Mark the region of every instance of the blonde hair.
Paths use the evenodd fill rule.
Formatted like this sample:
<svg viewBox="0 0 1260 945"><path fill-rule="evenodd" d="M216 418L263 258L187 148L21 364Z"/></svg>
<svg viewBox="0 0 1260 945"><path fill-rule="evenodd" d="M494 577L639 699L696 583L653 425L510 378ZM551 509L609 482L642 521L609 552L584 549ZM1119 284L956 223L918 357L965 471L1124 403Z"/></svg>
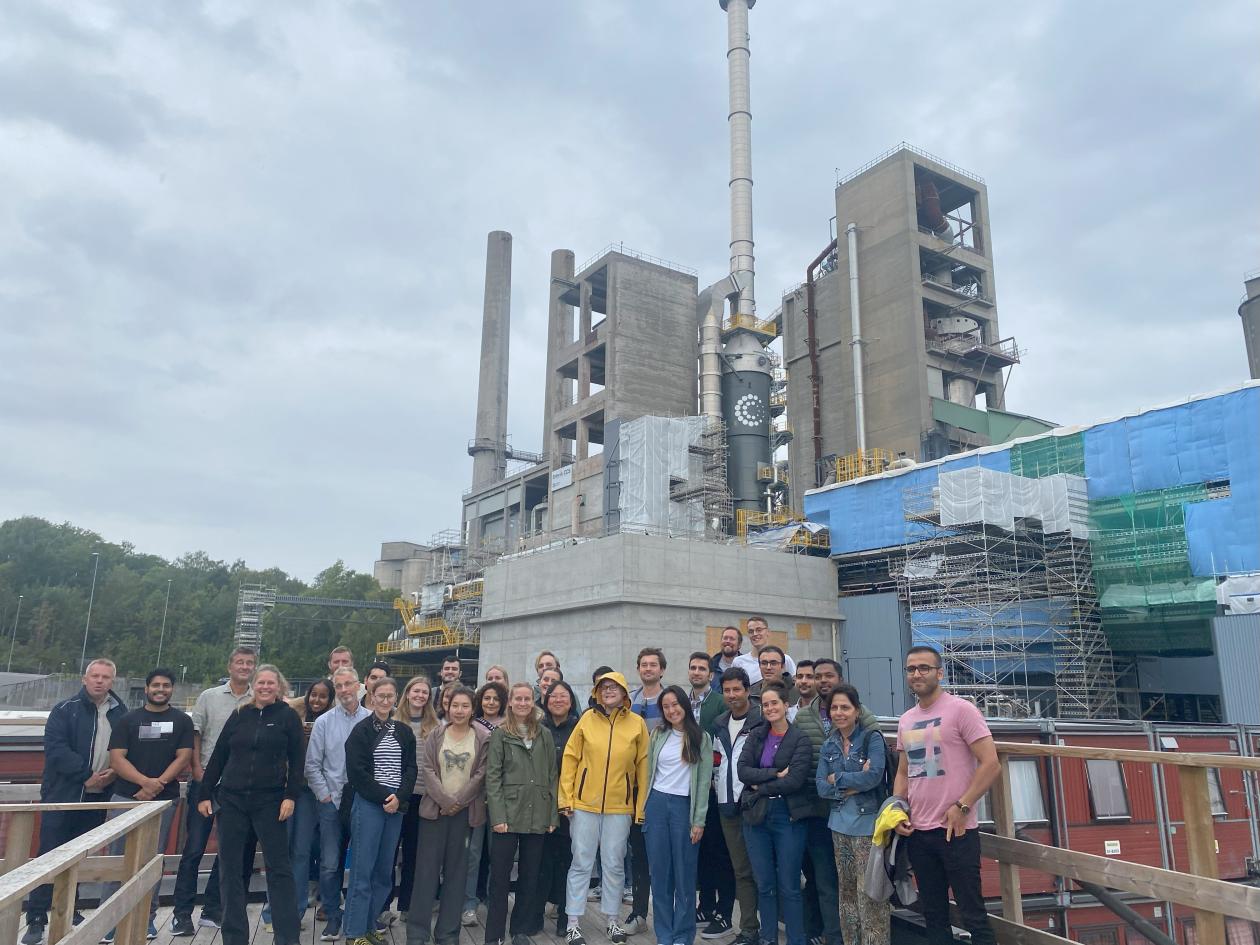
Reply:
<svg viewBox="0 0 1260 945"><path fill-rule="evenodd" d="M253 687L258 677L261 673L268 672L276 676L279 692L277 697L277 701L283 701L287 699L290 692L290 687L287 679L279 668L272 664L263 664L256 667L250 681L251 688ZM250 702L246 705L254 703L252 698Z"/></svg>
<svg viewBox="0 0 1260 945"><path fill-rule="evenodd" d="M533 705L529 718L525 721L525 737L532 741L538 738L541 726L542 711L537 705ZM515 731L518 723L510 708L510 693L520 689L529 691L532 705L533 693L533 685L526 682L519 682L511 686L509 693L509 703L505 708L505 715Z"/></svg>
<svg viewBox="0 0 1260 945"><path fill-rule="evenodd" d="M433 703L433 688L431 680L425 675L421 674L411 678L403 689L396 706L394 714L395 720L414 727L410 714L408 696L411 690L420 684L428 685L430 696L422 711L419 726L419 733L421 738L425 737L440 725Z"/></svg>
<svg viewBox="0 0 1260 945"><path fill-rule="evenodd" d="M504 685L511 686L510 676L505 667L497 664L493 664L486 669L486 681L489 682L489 675L492 670L497 670L502 674Z"/></svg>

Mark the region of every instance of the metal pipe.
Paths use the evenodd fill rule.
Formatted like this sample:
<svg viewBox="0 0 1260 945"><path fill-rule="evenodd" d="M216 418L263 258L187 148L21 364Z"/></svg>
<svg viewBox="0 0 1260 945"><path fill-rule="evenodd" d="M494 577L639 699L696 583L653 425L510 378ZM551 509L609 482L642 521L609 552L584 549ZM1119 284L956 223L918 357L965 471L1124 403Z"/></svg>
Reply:
<svg viewBox="0 0 1260 945"><path fill-rule="evenodd" d="M850 290L850 296L852 368L854 381L855 415L858 449L863 453L866 448L866 440L864 410L864 381L863 376L858 267L857 258L857 227L853 222L846 226Z"/></svg>
<svg viewBox="0 0 1260 945"><path fill-rule="evenodd" d="M734 282L728 275L699 293L697 304L697 313L700 324L700 411L702 415L716 421L721 419L722 413L721 378L722 374L721 357L721 322L725 299L739 290Z"/></svg>
<svg viewBox="0 0 1260 945"><path fill-rule="evenodd" d="M739 294L734 307L735 314L753 316L755 312L752 195L751 124L748 13L757 0L719 0L728 20L728 57L730 165L730 213L731 217L730 272L738 287Z"/></svg>
<svg viewBox="0 0 1260 945"><path fill-rule="evenodd" d="M487 238L487 246L480 361L475 436L468 453L473 457L473 486L503 480L506 469L512 235L504 231L491 231Z"/></svg>
<svg viewBox="0 0 1260 945"><path fill-rule="evenodd" d="M816 323L817 319L814 272L838 246L838 240L833 238L824 250L807 266L805 285L805 307L812 418L812 440L814 459L814 486L822 485L819 470L823 454L823 447L821 427L821 371L819 361Z"/></svg>

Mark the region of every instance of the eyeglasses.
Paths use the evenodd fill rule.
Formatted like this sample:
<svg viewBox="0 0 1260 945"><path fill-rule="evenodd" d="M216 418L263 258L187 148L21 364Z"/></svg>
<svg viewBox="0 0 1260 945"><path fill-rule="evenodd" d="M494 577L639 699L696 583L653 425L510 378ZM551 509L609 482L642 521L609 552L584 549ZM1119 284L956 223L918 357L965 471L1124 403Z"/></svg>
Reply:
<svg viewBox="0 0 1260 945"><path fill-rule="evenodd" d="M759 660L759 665L763 667L770 667L782 665L782 661L775 659L771 659L767 660Z"/></svg>
<svg viewBox="0 0 1260 945"><path fill-rule="evenodd" d="M927 664L919 664L905 667L905 673L908 675L927 675L939 669L941 667Z"/></svg>

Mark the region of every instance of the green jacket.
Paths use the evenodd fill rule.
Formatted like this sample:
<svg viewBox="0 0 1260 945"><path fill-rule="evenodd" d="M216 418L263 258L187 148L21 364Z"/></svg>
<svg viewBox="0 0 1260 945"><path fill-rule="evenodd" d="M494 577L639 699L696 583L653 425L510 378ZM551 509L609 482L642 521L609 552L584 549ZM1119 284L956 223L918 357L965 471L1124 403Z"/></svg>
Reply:
<svg viewBox="0 0 1260 945"><path fill-rule="evenodd" d="M717 718L727 709L720 690L710 690L701 704L699 717L697 721L702 732L709 732Z"/></svg>
<svg viewBox="0 0 1260 945"><path fill-rule="evenodd" d="M691 765L690 782L690 808L691 826L704 828L706 821L710 789L712 781L713 754L712 739L708 733L702 733L700 759L698 763ZM657 728L651 732L648 753L648 776L647 781L649 788L653 784L658 758L668 739L669 731Z"/></svg>
<svg viewBox="0 0 1260 945"><path fill-rule="evenodd" d="M824 727L818 708L820 697L816 696L811 705L798 711L793 723L800 728L810 741L812 752L812 771L817 769L822 746L830 730L830 726ZM859 722L865 730L879 730L878 720L866 707L862 707ZM826 818L830 812L830 800L823 798L817 798L814 816Z"/></svg>
<svg viewBox="0 0 1260 945"><path fill-rule="evenodd" d="M485 780L489 826L506 823L510 833L541 834L558 825L558 811L555 787L556 769L554 742L549 730L543 726L528 749L521 735L510 730L510 724L506 723L495 730L490 739Z"/></svg>

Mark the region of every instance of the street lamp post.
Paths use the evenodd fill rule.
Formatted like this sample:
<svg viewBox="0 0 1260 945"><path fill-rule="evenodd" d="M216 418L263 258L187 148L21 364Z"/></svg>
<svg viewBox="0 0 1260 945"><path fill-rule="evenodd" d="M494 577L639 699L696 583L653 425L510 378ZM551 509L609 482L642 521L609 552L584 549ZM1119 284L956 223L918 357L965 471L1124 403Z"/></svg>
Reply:
<svg viewBox="0 0 1260 945"><path fill-rule="evenodd" d="M168 579L168 583L164 608L162 619L158 651L157 656L156 665L161 667L161 658L164 640L164 636L171 591L172 580Z"/></svg>
<svg viewBox="0 0 1260 945"><path fill-rule="evenodd" d="M94 599L94 593L100 556L100 552L93 552L91 556L95 559L88 607L80 663L80 673L84 672L86 667L86 650L89 636L91 616Z"/></svg>
<svg viewBox="0 0 1260 945"><path fill-rule="evenodd" d="M15 617L12 634L11 644L6 672L11 671L12 661L22 605L23 595L19 595L17 605L17 612Z"/></svg>

